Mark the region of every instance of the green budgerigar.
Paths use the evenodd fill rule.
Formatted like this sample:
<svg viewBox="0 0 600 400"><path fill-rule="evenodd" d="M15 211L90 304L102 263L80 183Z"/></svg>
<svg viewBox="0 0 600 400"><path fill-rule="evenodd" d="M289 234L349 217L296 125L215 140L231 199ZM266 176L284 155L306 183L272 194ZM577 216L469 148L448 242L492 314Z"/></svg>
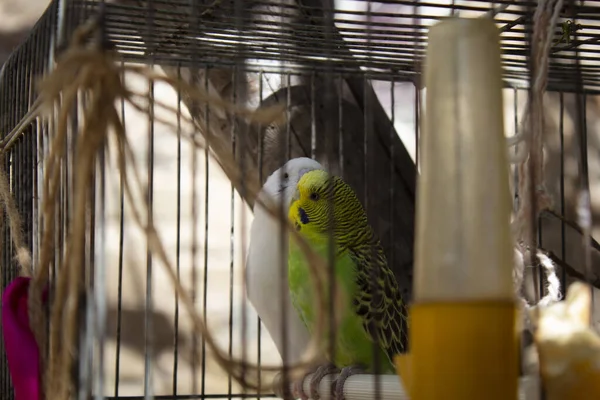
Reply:
<svg viewBox="0 0 600 400"><path fill-rule="evenodd" d="M349 376L363 372L373 372L375 368L375 353L378 353L378 370L381 374L394 372L393 356L406 350L407 342L407 323L404 304L394 275L388 266L382 247L367 220L365 210L350 186L339 177L329 175L325 170L313 170L304 174L298 183L289 211L289 217L296 229L317 253L328 259L330 238L333 237L335 258L334 273L337 287L345 291L345 303L334 311L341 320L335 333L335 347L333 357L327 356L331 364L318 367L311 381L310 389L312 399L318 398L317 387L324 376L342 369L337 380L334 394L338 400L343 397L343 384ZM318 315L316 301L317 297L307 260L294 238L290 242L288 264L288 278L292 304L312 335L315 331ZM329 329L331 316L326 314L323 337L319 338L324 354L328 354ZM324 281L324 294L327 301L331 301L328 291L331 285ZM300 398L309 397L299 387Z"/></svg>

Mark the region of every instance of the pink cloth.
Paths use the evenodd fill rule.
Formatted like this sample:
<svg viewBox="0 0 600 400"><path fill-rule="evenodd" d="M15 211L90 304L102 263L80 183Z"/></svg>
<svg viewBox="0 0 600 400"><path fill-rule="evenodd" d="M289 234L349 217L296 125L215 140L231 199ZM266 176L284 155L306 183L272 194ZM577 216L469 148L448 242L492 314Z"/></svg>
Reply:
<svg viewBox="0 0 600 400"><path fill-rule="evenodd" d="M41 393L39 374L39 352L37 344L29 325L28 310L28 290L31 279L24 277L18 277L9 284L2 295L2 327L5 350L15 395L15 400L39 400ZM44 290L43 301L47 300L47 292Z"/></svg>

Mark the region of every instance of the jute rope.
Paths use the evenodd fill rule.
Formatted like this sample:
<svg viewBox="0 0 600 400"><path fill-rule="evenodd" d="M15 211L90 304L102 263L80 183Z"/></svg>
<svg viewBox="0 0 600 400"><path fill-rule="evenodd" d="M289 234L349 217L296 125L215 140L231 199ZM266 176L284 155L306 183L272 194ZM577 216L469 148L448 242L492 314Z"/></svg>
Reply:
<svg viewBox="0 0 600 400"><path fill-rule="evenodd" d="M550 304L561 299L560 285L553 262L541 252L534 251L537 238L535 237L536 225L539 215L543 210L552 208L552 200L544 185L543 138L544 126L544 103L543 99L547 84L550 52L555 28L564 0L539 0L533 17L532 52L532 65L534 77L524 116L520 125L521 131L508 140L509 147L523 142L524 147L518 149L517 155L513 161L517 163L519 202L512 224L513 233L517 243L517 250L520 254L516 258L514 275L518 290L522 287L525 268L533 265L538 259L547 278L547 293L544 297L538 293L538 286L535 287L537 304L532 305L521 296L521 304L524 309ZM524 323L529 330L534 329L524 313Z"/></svg>
<svg viewBox="0 0 600 400"><path fill-rule="evenodd" d="M544 104L543 97L546 89L549 63L549 53L556 24L564 0L539 0L534 16L534 26L532 38L532 66L534 70L534 80L524 119L521 125L522 134L519 139L524 141L527 156L518 164L518 187L520 199L519 205L513 225L516 239L529 245L532 238L532 223L538 216L540 212L551 207L552 201L545 188L544 182L543 165Z"/></svg>
<svg viewBox="0 0 600 400"><path fill-rule="evenodd" d="M86 45L86 39L98 26L91 22L82 26L74 33L69 47L59 59L52 73L40 83L40 103L30 114L42 118L57 111L56 127L44 169L42 208L43 221L40 256L32 273L30 252L22 244L19 216L8 188L6 173L0 169L0 195L7 211L11 231L22 273L32 277L29 296L29 313L31 326L40 348L46 398L62 400L69 397L73 389L71 378L74 346L77 340L79 300L84 289L83 282L86 223L86 210L90 205L89 190L92 186L97 153L103 149L110 158L110 149L117 149L115 155L122 179L125 198L130 206L135 224L146 236L152 253L166 271L182 304L191 317L194 330L206 340L207 348L220 366L245 388L262 392L271 390L269 384L259 384L247 378L248 373L275 373L281 370L280 366L259 366L229 356L220 349L195 307L190 296L181 286L174 268L165 251L159 234L151 221L146 221L148 203L135 201L134 192L144 193L141 176L123 124L115 107L122 99L140 112L148 112L141 102L147 94L134 92L125 87L121 79L124 73L136 74L157 82L164 82L200 104L207 103L212 107L244 118L250 123L268 124L285 117L284 106L280 105L255 111L244 108L210 96L199 88L191 86L184 81L160 75L145 67L120 64L115 53ZM78 130L76 148L72 154L74 177L73 209L65 249L54 249L55 207L60 187L60 165L65 159L67 128L78 98L83 94L89 101L83 113L82 127ZM315 253L284 218L283 222L287 227L292 240L296 240L307 258L315 285L319 310L328 310L324 293L327 267L326 260ZM50 335L46 338L46 317L42 300L42 292L50 280L50 270L56 251L65 251L55 281L55 290L50 310ZM301 363L287 368L292 378L300 377L319 357L322 345L313 339ZM240 180L242 175L234 158L221 156L228 151L220 151L220 163L230 180ZM213 135L207 128L202 132L214 153L216 149L229 150L230 145L226 138ZM319 311L314 338L321 338L323 332L325 313ZM182 133L182 137L194 147L203 147L197 135ZM176 108L155 99L155 106L176 114ZM264 206L275 218L279 218L278 206L262 202ZM245 185L246 192L255 197L260 188L250 182ZM334 301L339 304L345 297L344 290L337 290ZM155 121L173 126L170 121L155 117ZM180 115L186 122L194 123L191 118ZM334 322L334 330L339 324L339 315ZM46 342L49 350L46 359ZM261 378L262 383L270 380Z"/></svg>
<svg viewBox="0 0 600 400"><path fill-rule="evenodd" d="M15 249L15 254L17 262L20 268L19 272L21 276L31 277L33 273L32 270L32 263L30 253L26 246L23 243L23 236L21 218L16 206L14 198L10 192L9 179L8 175L4 168L5 164L5 157L4 153L0 152L0 199L8 218L10 233L13 245Z"/></svg>

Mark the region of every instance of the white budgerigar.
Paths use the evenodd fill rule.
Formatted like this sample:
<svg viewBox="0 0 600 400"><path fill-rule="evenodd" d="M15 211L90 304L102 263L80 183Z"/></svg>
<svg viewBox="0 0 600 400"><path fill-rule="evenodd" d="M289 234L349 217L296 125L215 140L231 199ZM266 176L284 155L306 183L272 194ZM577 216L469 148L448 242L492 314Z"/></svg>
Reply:
<svg viewBox="0 0 600 400"><path fill-rule="evenodd" d="M250 241L246 264L247 296L273 340L281 357L284 344L282 333L282 306L286 303L287 357L287 364L298 363L310 340L310 335L292 305L287 287L282 298L281 284L287 285L288 234L281 231L282 224L256 201L254 208L254 218L251 228ZM269 199L278 207L283 200L284 215L286 215L299 180L307 172L318 169L325 169L317 161L304 157L290 159L284 166L270 175L258 195L262 199Z"/></svg>

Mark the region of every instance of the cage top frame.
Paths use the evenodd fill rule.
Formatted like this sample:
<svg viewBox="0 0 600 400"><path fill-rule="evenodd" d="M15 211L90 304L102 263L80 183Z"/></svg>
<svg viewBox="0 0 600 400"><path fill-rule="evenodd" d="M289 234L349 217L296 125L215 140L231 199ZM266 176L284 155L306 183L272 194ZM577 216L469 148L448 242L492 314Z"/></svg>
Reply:
<svg viewBox="0 0 600 400"><path fill-rule="evenodd" d="M525 88L530 85L529 39L536 2L492 2L480 0L464 0L429 2L402 0L369 2L360 0L347 0L336 5L336 13L331 13L324 0L172 0L154 0L118 1L107 3L90 0L54 0L37 24L28 40L17 49L3 67L2 76L9 65L25 61L18 55L45 47L64 43L75 27L97 12L100 5L105 9L104 27L109 40L126 61L186 67L196 66L221 67L243 66L246 71L298 74L319 73L364 76L375 79L418 82L427 44L427 28L436 22L451 15L482 17L497 9L494 18L501 32L502 58L505 81L508 87ZM585 2L581 5L565 2L555 34L555 41L552 45L547 90L568 92L581 91L591 94L600 94L600 2ZM581 25L573 37L565 38L560 26L576 14L575 23ZM59 24L62 28L53 30Z"/></svg>
<svg viewBox="0 0 600 400"><path fill-rule="evenodd" d="M529 80L529 40L535 3L525 2L490 2L479 0L424 2L403 0L370 2L355 0L339 2L335 14L328 12L324 0L197 1L192 4L188 1L147 0L136 4L122 3L107 4L106 30L110 39L125 58L132 61L146 62L150 53L155 63L189 66L193 51L197 62L203 65L228 66L239 64L241 57L247 60L244 66L247 70L296 73L301 74L310 71L328 71L340 74L369 74L372 78L416 81L420 73L427 44L427 28L436 22L451 15L482 17L494 9L500 10L493 16L501 32L503 64L507 85L526 88ZM565 2L551 51L548 90L575 91L577 70L574 60L579 60L579 70L584 91L600 90L600 47L597 43L600 39L600 5L574 5L573 11ZM571 15L577 15L575 22L582 27L571 38L564 37L560 24L569 20ZM267 61L284 64L273 66L265 65ZM372 3L370 10L365 3Z"/></svg>

